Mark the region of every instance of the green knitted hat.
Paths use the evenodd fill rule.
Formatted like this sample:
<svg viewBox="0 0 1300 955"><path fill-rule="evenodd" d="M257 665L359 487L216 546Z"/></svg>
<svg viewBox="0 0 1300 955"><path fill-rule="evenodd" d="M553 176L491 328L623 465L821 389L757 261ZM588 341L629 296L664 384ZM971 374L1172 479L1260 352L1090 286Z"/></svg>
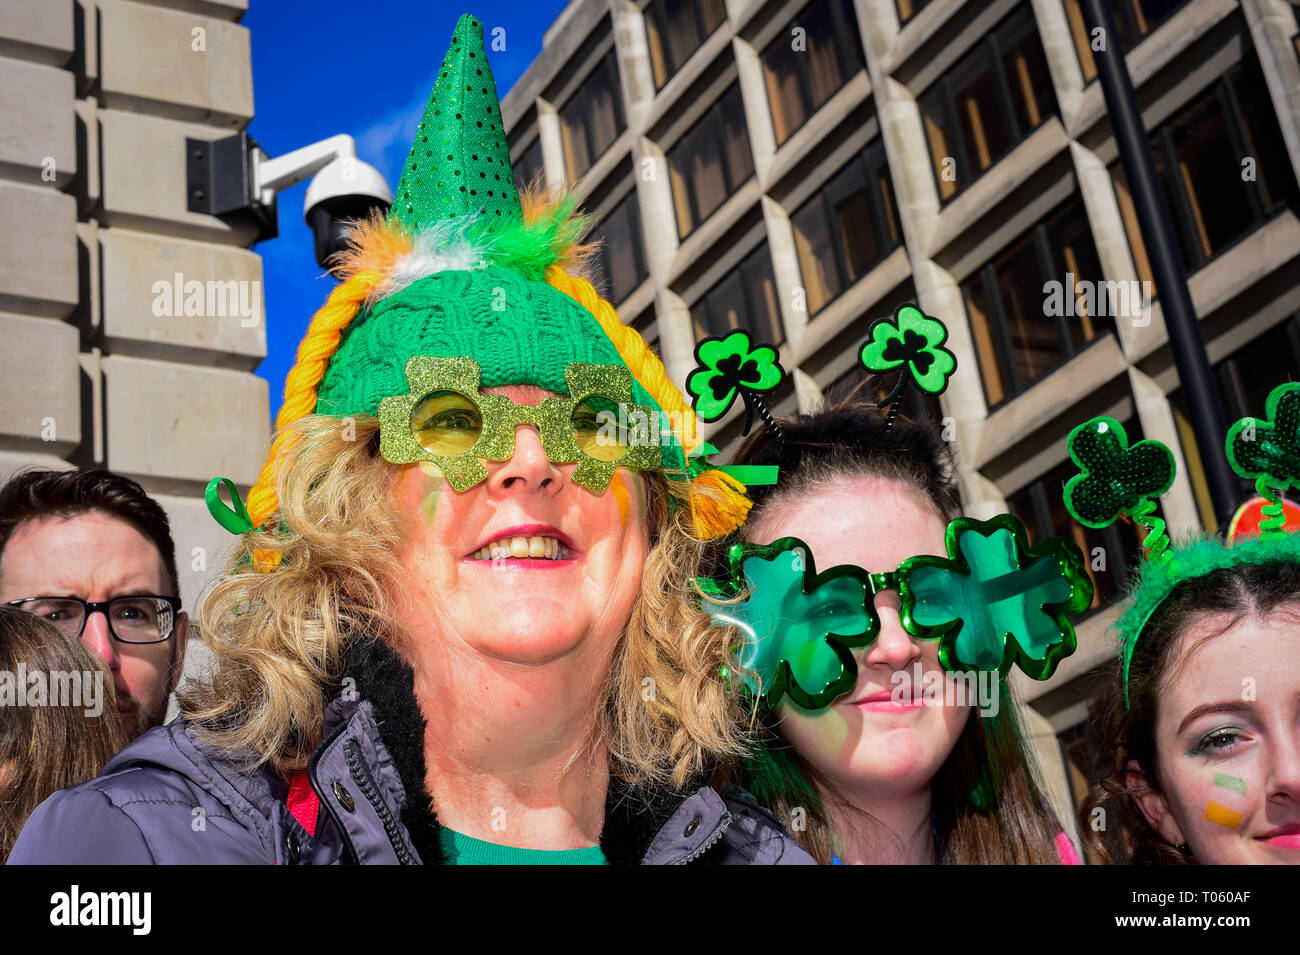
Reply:
<svg viewBox="0 0 1300 955"><path fill-rule="evenodd" d="M376 414L381 399L406 392L405 366L411 356L473 357L481 366L483 387L528 383L566 395L565 369L571 362L627 366L616 348L589 310L545 281L546 273L575 242L586 222L573 214L573 200L562 202L536 221L527 222L514 183L494 80L484 52L482 23L468 14L460 18L405 166L387 224L388 235L410 235L410 249L389 267L381 293L348 326L318 388L316 413L329 415ZM663 411L639 383L634 385L634 400ZM371 232L370 245L383 243ZM685 465L679 452L675 464Z"/></svg>

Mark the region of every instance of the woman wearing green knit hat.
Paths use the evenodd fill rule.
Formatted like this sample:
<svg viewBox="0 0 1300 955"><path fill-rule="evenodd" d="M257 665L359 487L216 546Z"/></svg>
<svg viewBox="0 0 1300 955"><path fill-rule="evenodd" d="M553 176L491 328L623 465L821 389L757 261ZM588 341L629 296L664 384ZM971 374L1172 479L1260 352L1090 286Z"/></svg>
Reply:
<svg viewBox="0 0 1300 955"><path fill-rule="evenodd" d="M311 323L291 374L268 463L244 506L225 507L212 483L208 502L225 526L243 534L233 565L204 604L202 631L217 660L209 678L183 698L183 718L128 747L97 781L56 795L38 810L15 851L25 861L340 863L810 863L773 819L739 792L724 799L700 782L712 765L744 749L723 667L728 634L693 605L700 542L739 527L749 507L743 484L704 461L690 408L639 336L576 273L584 224L571 199L548 202L516 195L496 93L477 20L465 15L458 23L387 219L362 223L337 273L343 281ZM57 835L71 824L94 836L77 845ZM209 821L202 837L190 826L199 808Z"/></svg>

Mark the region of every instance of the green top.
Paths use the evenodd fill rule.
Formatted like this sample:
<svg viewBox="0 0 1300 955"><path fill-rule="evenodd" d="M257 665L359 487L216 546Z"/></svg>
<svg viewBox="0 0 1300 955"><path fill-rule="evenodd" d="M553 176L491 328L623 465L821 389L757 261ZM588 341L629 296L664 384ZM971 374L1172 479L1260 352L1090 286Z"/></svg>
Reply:
<svg viewBox="0 0 1300 955"><path fill-rule="evenodd" d="M608 864L599 846L573 850L538 850L505 846L473 838L443 827L440 834L441 847L448 864L453 865L604 865Z"/></svg>

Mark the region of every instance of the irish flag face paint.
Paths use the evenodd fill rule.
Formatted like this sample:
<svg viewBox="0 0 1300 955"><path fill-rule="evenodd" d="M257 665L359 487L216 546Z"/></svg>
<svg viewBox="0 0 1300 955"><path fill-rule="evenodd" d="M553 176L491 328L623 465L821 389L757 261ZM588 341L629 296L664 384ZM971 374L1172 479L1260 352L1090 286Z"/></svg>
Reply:
<svg viewBox="0 0 1300 955"><path fill-rule="evenodd" d="M1214 777L1214 786L1233 791L1243 797L1247 795L1245 781L1237 777L1221 773L1216 773Z"/></svg>
<svg viewBox="0 0 1300 955"><path fill-rule="evenodd" d="M1211 822L1228 829L1235 829L1240 825L1243 818L1243 814L1212 800L1208 804L1203 817Z"/></svg>

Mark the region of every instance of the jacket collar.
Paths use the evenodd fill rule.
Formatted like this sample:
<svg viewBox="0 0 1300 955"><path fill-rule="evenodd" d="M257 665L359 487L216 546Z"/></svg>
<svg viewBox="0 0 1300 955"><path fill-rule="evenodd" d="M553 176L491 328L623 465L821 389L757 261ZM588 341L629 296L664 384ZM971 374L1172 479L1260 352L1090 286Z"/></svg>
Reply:
<svg viewBox="0 0 1300 955"><path fill-rule="evenodd" d="M425 864L445 863L440 844L440 826L425 784L424 738L426 723L414 695L414 671L398 653L379 641L361 639L351 642L342 654L344 691L326 707L326 741L311 758L314 768L328 762L338 765L337 753L351 744L355 767L358 749L366 749L361 737L372 724L377 746L365 756L392 763L402 791L390 794L411 848ZM718 840L731 821L724 801L708 786L690 785L684 793L630 786L611 777L600 844L606 859L614 865L657 864L691 861ZM330 786L313 773L321 798L332 804ZM354 798L354 812L338 815L344 825L360 806ZM364 860L366 851L353 845L354 856Z"/></svg>

